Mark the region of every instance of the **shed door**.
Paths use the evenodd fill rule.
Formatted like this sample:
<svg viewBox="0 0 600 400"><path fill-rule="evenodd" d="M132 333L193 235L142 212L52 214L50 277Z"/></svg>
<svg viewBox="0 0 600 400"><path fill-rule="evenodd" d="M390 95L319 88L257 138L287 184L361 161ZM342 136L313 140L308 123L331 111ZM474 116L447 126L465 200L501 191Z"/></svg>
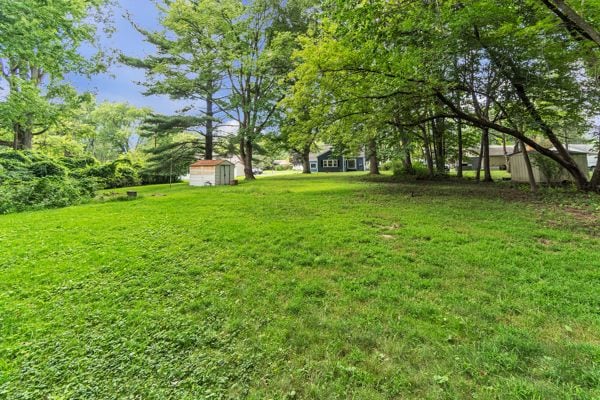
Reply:
<svg viewBox="0 0 600 400"><path fill-rule="evenodd" d="M230 168L228 165L224 165L223 167L222 165L223 175L223 179L222 183L225 185L229 184L230 180Z"/></svg>
<svg viewBox="0 0 600 400"><path fill-rule="evenodd" d="M229 165L222 165L220 166L219 167L219 172L220 184L223 185L228 185L231 181L232 177L231 176L231 169Z"/></svg>

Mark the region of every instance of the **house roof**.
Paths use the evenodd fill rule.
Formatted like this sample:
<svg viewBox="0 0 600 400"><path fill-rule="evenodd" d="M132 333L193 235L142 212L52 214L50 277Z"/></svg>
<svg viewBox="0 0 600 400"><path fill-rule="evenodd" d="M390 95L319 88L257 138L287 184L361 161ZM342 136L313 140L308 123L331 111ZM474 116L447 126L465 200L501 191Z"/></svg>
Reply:
<svg viewBox="0 0 600 400"><path fill-rule="evenodd" d="M195 167L214 166L215 166L223 164L232 164L228 161L226 160L199 160L190 166L191 168Z"/></svg>
<svg viewBox="0 0 600 400"><path fill-rule="evenodd" d="M331 145L325 144L323 145L318 147L316 152L312 152L308 155L310 160L315 160L319 157L328 152L333 150L333 146ZM364 150L365 149L360 149L357 154L348 155L347 157L349 158L358 157L365 157Z"/></svg>
<svg viewBox="0 0 600 400"><path fill-rule="evenodd" d="M494 156L500 156L504 157L504 147L501 145L490 145L489 148L489 155L493 157ZM507 143L506 148L506 152L508 156L514 153L515 151L514 145L508 145ZM479 155L480 148L476 148L472 147L467 149L467 152L475 155Z"/></svg>

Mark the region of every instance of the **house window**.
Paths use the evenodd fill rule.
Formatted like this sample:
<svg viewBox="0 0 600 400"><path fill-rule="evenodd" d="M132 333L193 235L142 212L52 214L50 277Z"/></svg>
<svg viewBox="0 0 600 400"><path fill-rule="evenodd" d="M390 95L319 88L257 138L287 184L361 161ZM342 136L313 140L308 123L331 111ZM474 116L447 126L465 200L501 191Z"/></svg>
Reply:
<svg viewBox="0 0 600 400"><path fill-rule="evenodd" d="M336 159L326 159L328 160L323 160L323 167L326 168L337 168L338 166L338 160Z"/></svg>
<svg viewBox="0 0 600 400"><path fill-rule="evenodd" d="M317 168L317 163L315 162L311 162L310 165L310 169L312 170L316 170Z"/></svg>
<svg viewBox="0 0 600 400"><path fill-rule="evenodd" d="M355 170L356 168L356 160L354 159L348 159L347 162L347 169L350 169Z"/></svg>

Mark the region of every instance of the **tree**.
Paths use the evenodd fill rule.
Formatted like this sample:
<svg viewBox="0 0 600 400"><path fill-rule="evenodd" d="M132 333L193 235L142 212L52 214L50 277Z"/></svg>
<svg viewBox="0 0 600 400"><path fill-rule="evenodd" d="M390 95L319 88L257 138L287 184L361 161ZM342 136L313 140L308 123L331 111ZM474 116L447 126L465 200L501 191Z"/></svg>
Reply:
<svg viewBox="0 0 600 400"><path fill-rule="evenodd" d="M135 29L143 35L146 41L156 47L158 53L141 59L121 55L121 61L131 66L145 70L147 79L143 84L147 89L145 95L167 94L172 98L190 102L181 115L165 117L177 122L178 129L170 132L177 133L188 131L196 131L204 137L205 159L209 160L213 158L214 149L213 145L215 132L220 122L221 113L216 103L224 84L225 68L223 56L219 51L226 39L221 35L222 21L214 17L222 12L229 16L235 8L235 2L226 2L221 5L217 1L205 0L199 1L177 0L158 3L163 16L160 21L165 30L157 32L150 32L134 24ZM196 116L190 117L194 112Z"/></svg>
<svg viewBox="0 0 600 400"><path fill-rule="evenodd" d="M95 28L88 20L93 11L100 8L107 0L56 0L51 2L36 0L0 1L0 75L2 79L1 85L8 93L4 101L0 102L0 123L4 129L10 130L14 136L12 142L2 141L2 145L9 145L16 149L31 149L34 136L45 132L56 123L62 112L75 105L76 96L71 88L62 82L62 78L66 72L80 72L91 73L97 71L103 67L98 57L89 60L80 55L77 50L83 43L93 43Z"/></svg>
<svg viewBox="0 0 600 400"><path fill-rule="evenodd" d="M187 134L181 134L171 138L171 142L165 143L147 150L149 156L147 160L147 166L142 172L147 182L158 183L171 182L178 177L188 173L190 164L194 161L198 159L198 153L203 150L203 145L197 137Z"/></svg>
<svg viewBox="0 0 600 400"><path fill-rule="evenodd" d="M586 118L594 114L598 96L592 75L582 71L581 62L585 53L582 46L574 45L574 38L547 18L547 10L538 2L523 2L479 0L467 3L441 2L400 2L374 1L368 2L331 0L325 3L322 28L303 43L302 55L306 64L297 70L310 71L320 84L334 83L327 86L336 109L354 110L354 114L371 113L392 100L401 105L402 115L394 119L396 125L419 127L428 164L435 164L439 170L446 157L449 130L447 122L449 118L485 130L484 138L491 134L505 134L532 147L544 156L554 160L571 174L580 189L589 190L591 186L585 173L579 169L567 150L560 134L561 126L585 127ZM454 71L461 60L474 65L478 70L489 69L496 78L498 91L481 90L481 85L471 85ZM472 53L479 54L475 61L466 59ZM483 112L482 103L494 113Z"/></svg>
<svg viewBox="0 0 600 400"><path fill-rule="evenodd" d="M568 5L565 1L559 0L541 0L555 15L559 17L573 37L577 40L586 41L592 44L600 50L600 31L591 24L586 21L577 11ZM591 187L600 190L600 164L596 164L590 183ZM594 67L591 72L598 80L600 76L597 72L597 67L600 63L598 60L599 56L596 51L595 57L592 52L591 63ZM595 11L596 18L600 18L600 6ZM584 59L590 61L590 54L585 54ZM600 158L600 147L597 154Z"/></svg>
<svg viewBox="0 0 600 400"><path fill-rule="evenodd" d="M275 125L279 111L278 104L284 97L286 85L285 78L292 68L291 55L295 45L294 37L304 29L302 16L304 2L298 1L255 0L247 3L236 1L237 8L230 8L233 12L223 18L221 35L231 39L223 43L223 59L226 63L227 80L230 87L221 107L228 117L238 125L238 138L239 154L244 164L245 179L254 179L252 164L255 145L261 136Z"/></svg>
<svg viewBox="0 0 600 400"><path fill-rule="evenodd" d="M143 139L142 133L140 127L146 116L150 114L151 110L147 108L139 108L126 103L117 103L103 102L96 107L91 113L91 120L95 128L94 133L89 139L87 143L87 149L96 157L104 161L115 158L120 154L124 154L135 150L141 143Z"/></svg>

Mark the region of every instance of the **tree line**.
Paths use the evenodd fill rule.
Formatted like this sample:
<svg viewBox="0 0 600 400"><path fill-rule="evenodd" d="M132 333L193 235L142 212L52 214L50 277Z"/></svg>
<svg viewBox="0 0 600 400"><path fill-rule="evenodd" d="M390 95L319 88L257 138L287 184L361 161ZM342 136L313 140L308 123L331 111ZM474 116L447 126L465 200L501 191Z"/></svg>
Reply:
<svg viewBox="0 0 600 400"><path fill-rule="evenodd" d="M311 32L301 38L302 48L294 54L298 63L293 73L295 82L286 101L294 129L291 137L305 150L314 141L316 129L324 131L327 140L353 141L362 134L361 143L379 143L369 146L371 152L391 142L399 145L399 154L407 170L411 169L411 153L420 149L431 173L442 173L449 158L457 160L457 174L462 176L462 157L466 143L481 149L486 181L491 179L489 168L489 144L494 141L530 148L567 170L580 190L597 190L600 183L600 167L596 167L591 178L579 168L567 148L568 142L589 132L598 115L599 61L598 24L600 20L600 7L595 3L568 4L564 1L449 1L439 2L417 1L331 1L323 2L320 21Z"/></svg>
<svg viewBox="0 0 600 400"><path fill-rule="evenodd" d="M97 135L116 145L117 153L130 153L131 138L143 138L159 169L176 160L180 169L194 157L215 158L216 146L238 155L244 164L246 179L253 179L253 163L257 152L277 148L294 152L302 162L306 173L310 172L308 157L318 143L328 142L341 152L365 148L375 175L381 160L398 160L407 174L415 172L415 159L422 160L429 175L445 174L449 162L456 163L458 177L462 176L463 157L467 148L478 148L485 180L491 180L489 146L494 143L531 150L567 170L580 190L597 190L600 185L600 165L591 174L580 170L568 149L568 143L582 138L591 130L598 115L600 72L600 6L594 2L573 2L558 0L391 1L329 0L319 2L308 0L167 0L159 1L160 27L151 31L130 22L155 51L144 59L121 53L116 61L145 71L145 95L165 95L188 104L176 115L161 115L145 110L127 110L116 105L98 107L92 136L82 136L87 151L102 153L104 147ZM0 51L3 97L0 101L0 144L23 150L38 146L49 136L64 136L94 118L83 115L87 98L65 83L64 74L71 72L90 74L105 70L109 61L101 49L92 59L79 55L80 44L96 42L95 32L107 5L103 0L53 1L27 0L0 4ZM234 132L225 140L215 138L223 129ZM123 140L133 126L136 133Z"/></svg>

